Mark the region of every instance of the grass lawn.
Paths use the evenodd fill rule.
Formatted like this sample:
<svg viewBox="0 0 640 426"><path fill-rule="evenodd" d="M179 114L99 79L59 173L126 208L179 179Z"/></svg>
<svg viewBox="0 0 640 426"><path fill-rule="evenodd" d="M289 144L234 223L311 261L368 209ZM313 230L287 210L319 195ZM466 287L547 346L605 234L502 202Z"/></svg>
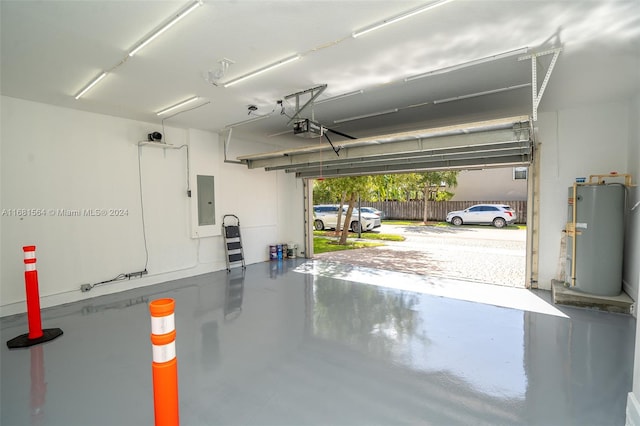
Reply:
<svg viewBox="0 0 640 426"><path fill-rule="evenodd" d="M402 220L383 220L382 223L386 225L390 225L409 226L416 226L421 225L424 223L420 221Z"/></svg>
<svg viewBox="0 0 640 426"><path fill-rule="evenodd" d="M339 234L336 235L335 231L313 231L314 239L314 253L318 254L328 252L363 248L368 247L384 246L384 243L376 242L354 241L352 240L358 238L358 234L356 233L349 232L346 246L337 244L339 238ZM400 235L390 234L383 234L368 232L363 232L361 235L362 239L367 240L394 241L404 241L405 237Z"/></svg>
<svg viewBox="0 0 640 426"><path fill-rule="evenodd" d="M337 241L327 238L316 237L314 240L314 253L317 254L328 252L346 250L357 249L361 248L370 247L383 246L383 243L357 241L353 242L347 241L347 245L341 245L337 244Z"/></svg>
<svg viewBox="0 0 640 426"><path fill-rule="evenodd" d="M371 240L396 241L404 241L406 238L400 235L392 234L381 234L369 232L363 232L361 235L362 239ZM334 231L313 231L314 237L332 237L339 238L339 235L336 235ZM352 239L358 237L358 234L350 232L349 231L348 238Z"/></svg>
<svg viewBox="0 0 640 426"><path fill-rule="evenodd" d="M410 221L392 220L386 221L386 220L382 223L388 225L411 226L425 226L425 224L421 221ZM427 222L426 226L444 227L450 227L455 228L455 226L449 223L445 222ZM527 228L526 224L513 224L507 226L503 229L513 230L520 229L525 229ZM464 225L464 227L469 227L482 228L486 226L492 226L490 225Z"/></svg>
<svg viewBox="0 0 640 426"><path fill-rule="evenodd" d="M527 228L526 224L511 224L501 229L510 230L527 229ZM439 222L435 223L430 223L429 226L447 227L456 228L456 226L451 224L447 222ZM463 227L483 228L488 227L492 227L492 225L463 225Z"/></svg>

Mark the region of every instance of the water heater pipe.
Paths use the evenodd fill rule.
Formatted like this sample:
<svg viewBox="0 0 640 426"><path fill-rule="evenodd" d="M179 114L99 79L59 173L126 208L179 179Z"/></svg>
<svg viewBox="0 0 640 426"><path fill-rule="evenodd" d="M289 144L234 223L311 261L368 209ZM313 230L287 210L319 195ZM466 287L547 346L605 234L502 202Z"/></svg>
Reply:
<svg viewBox="0 0 640 426"><path fill-rule="evenodd" d="M576 227L577 217L577 184L575 181L573 184L573 196L572 219L572 256L571 279L571 287L575 287L576 283L576 263L577 255L576 257L577 237L577 231Z"/></svg>

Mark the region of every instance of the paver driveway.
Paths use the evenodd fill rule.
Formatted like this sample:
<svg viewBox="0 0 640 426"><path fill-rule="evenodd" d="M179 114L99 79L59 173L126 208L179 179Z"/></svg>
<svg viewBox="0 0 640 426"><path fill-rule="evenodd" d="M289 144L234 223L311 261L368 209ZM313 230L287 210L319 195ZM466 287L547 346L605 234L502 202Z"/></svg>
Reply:
<svg viewBox="0 0 640 426"><path fill-rule="evenodd" d="M511 228L497 229L490 226L482 227L449 227L384 225L375 232L403 235L407 239L403 242L385 242L386 246L326 253L315 255L317 259L381 269L421 274L434 275L514 287L525 287L526 247L526 230Z"/></svg>

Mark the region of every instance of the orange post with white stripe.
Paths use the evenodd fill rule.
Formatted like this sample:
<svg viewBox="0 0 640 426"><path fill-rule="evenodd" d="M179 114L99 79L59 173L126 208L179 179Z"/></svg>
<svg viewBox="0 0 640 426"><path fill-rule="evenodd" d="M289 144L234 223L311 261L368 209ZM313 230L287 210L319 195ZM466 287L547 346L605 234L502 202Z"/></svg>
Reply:
<svg viewBox="0 0 640 426"><path fill-rule="evenodd" d="M36 246L23 246L24 256L26 297L28 320L28 326L29 330L28 339L36 339L43 336L43 332L41 324L41 316L39 298L38 277L36 267L36 258L35 254Z"/></svg>
<svg viewBox="0 0 640 426"><path fill-rule="evenodd" d="M50 341L58 337L63 334L62 330L58 328L46 329L42 330L38 275L36 264L35 245L23 246L25 273L24 271L26 297L28 328L29 332L11 339L7 343L8 349L24 348Z"/></svg>
<svg viewBox="0 0 640 426"><path fill-rule="evenodd" d="M168 297L150 302L151 324L152 331L151 338L153 353L152 371L153 379L155 426L179 426L179 407L177 361L175 342L176 333L174 311L176 302Z"/></svg>

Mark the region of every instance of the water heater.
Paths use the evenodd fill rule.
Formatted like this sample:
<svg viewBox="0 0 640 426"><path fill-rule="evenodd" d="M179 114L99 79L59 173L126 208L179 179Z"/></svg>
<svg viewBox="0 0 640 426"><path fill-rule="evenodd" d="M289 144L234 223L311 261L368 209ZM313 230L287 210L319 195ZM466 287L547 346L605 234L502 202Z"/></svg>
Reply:
<svg viewBox="0 0 640 426"><path fill-rule="evenodd" d="M572 289L595 295L608 296L618 296L622 290L624 234L625 188L622 184L588 183L569 186L568 197L567 251L565 280Z"/></svg>

